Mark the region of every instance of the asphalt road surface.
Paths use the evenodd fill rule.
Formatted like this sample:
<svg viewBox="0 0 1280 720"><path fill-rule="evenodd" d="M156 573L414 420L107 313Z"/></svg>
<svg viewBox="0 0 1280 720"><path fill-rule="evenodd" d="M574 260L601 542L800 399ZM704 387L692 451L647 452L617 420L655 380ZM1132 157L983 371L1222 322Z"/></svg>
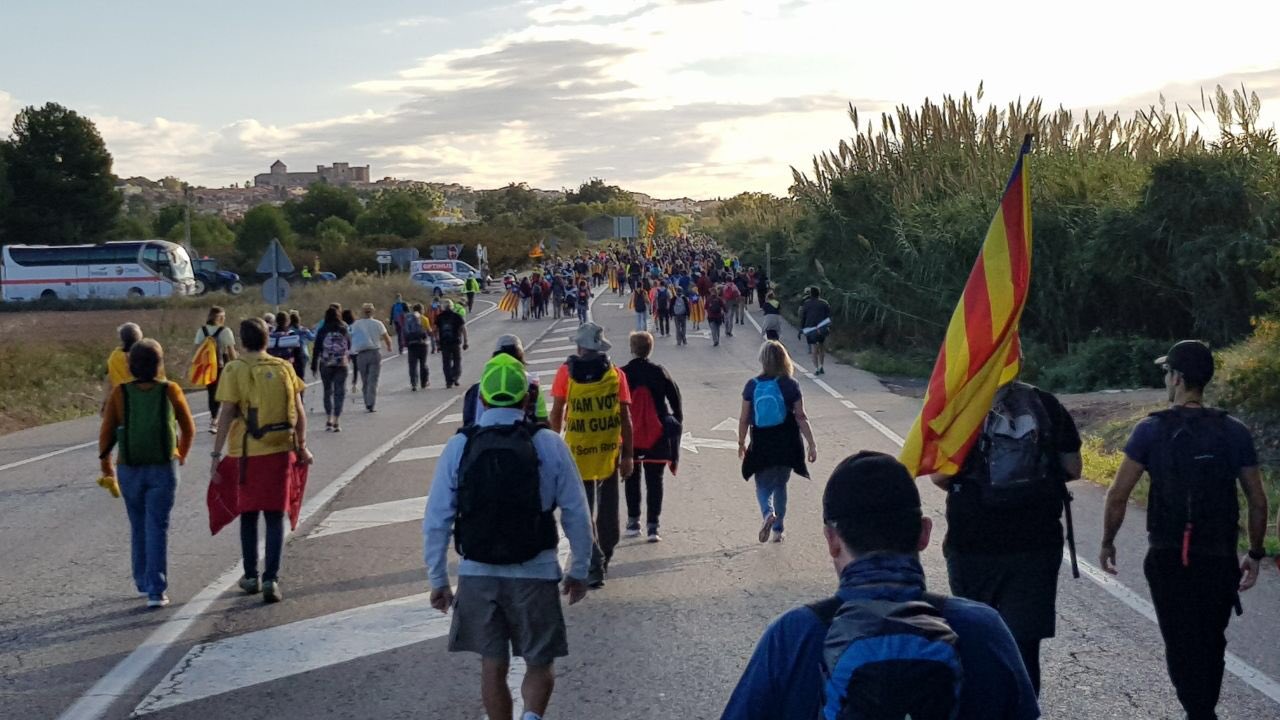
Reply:
<svg viewBox="0 0 1280 720"><path fill-rule="evenodd" d="M0 718L149 718L159 719L482 718L476 657L446 653L447 620L426 603L420 522L438 449L459 427L461 392L442 388L439 356L431 355L432 389L411 393L403 359L387 357L376 415L351 404L340 436L312 431L309 444L317 456L300 525L287 544L281 578L286 601L269 606L230 589L240 572L235 528L210 538L204 502L211 435L201 434L192 452L173 514L169 567L173 606L150 612L131 590L126 513L96 485L96 418L74 421L0 437ZM749 322L714 349L705 332L692 332L687 348L661 338L653 358L668 367L684 394L686 439L678 476L668 478L660 544L625 539L614 557L607 585L566 611L571 655L559 664L551 718L717 718L765 624L786 609L831 594L836 578L821 542L821 486L838 460L863 448L896 452L919 403L890 393L866 373L829 361L826 375L800 377L820 450L811 480L792 478L785 543L760 545L753 488L742 480L734 451L741 387L757 370L758 329ZM1095 569L1102 491L1077 487L1076 516L1084 578L1061 575L1057 638L1045 643L1043 708L1050 718L1180 718L1141 575L1143 517L1131 511L1120 541L1120 581L1105 580ZM1231 663L1220 706L1221 718L1280 718L1279 577L1269 564L1258 587L1244 596L1246 614L1231 623ZM533 369L549 379L571 348L576 320L519 321L491 311L470 324L471 349L464 354L463 385L473 382L500 333L521 335ZM615 360L626 362L626 336L636 321L621 297L604 292L592 310L615 344ZM942 493L922 482L922 494L939 527L923 558L932 587L944 590ZM810 367L792 330L783 336L801 367ZM317 387L306 397L314 427L322 413Z"/></svg>

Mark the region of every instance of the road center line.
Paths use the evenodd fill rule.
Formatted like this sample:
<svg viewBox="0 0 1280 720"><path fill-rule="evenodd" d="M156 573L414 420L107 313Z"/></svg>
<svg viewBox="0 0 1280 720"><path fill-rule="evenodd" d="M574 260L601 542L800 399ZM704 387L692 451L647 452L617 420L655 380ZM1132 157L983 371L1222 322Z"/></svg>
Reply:
<svg viewBox="0 0 1280 720"><path fill-rule="evenodd" d="M241 577L241 564L237 561L180 608L156 629L134 650L98 681L71 706L59 716L59 720L96 720L103 717L115 702L128 694L130 690L170 647L177 643L198 618L206 612L212 603ZM359 460L303 505L299 519L300 526L333 499L337 494L377 460L449 408L460 396L455 395L416 421L400 433Z"/></svg>

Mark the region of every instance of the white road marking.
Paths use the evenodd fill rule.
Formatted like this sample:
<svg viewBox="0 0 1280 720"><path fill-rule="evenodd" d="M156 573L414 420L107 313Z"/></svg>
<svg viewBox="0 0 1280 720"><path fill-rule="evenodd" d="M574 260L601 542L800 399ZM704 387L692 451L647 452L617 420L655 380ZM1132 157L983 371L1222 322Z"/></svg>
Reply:
<svg viewBox="0 0 1280 720"><path fill-rule="evenodd" d="M451 413L441 418L436 424L444 424L457 423L462 421L463 417L463 413Z"/></svg>
<svg viewBox="0 0 1280 720"><path fill-rule="evenodd" d="M686 432L682 435L681 442L681 448L695 454L699 454L699 448L722 449L737 449L737 443L733 441L728 441L720 439L700 438L694 437L691 432Z"/></svg>
<svg viewBox="0 0 1280 720"><path fill-rule="evenodd" d="M440 456L445 444L437 444L420 447L406 449L401 451L388 462L392 463L435 458Z"/></svg>
<svg viewBox="0 0 1280 720"><path fill-rule="evenodd" d="M1153 606L1148 601L1102 570L1083 560L1077 559L1077 564L1084 575L1093 581L1109 594L1142 616L1154 623L1158 621ZM1274 702L1280 704L1280 683L1232 653L1227 652L1225 656L1225 668L1242 681ZM905 444L904 439L865 411L855 409L855 414L900 447ZM1069 562L1069 550L1064 549L1064 558Z"/></svg>
<svg viewBox="0 0 1280 720"><path fill-rule="evenodd" d="M135 709L135 715L144 715L193 701L358 659L368 655L411 645L447 635L452 618L430 608L428 592L278 626L193 647L165 678Z"/></svg>
<svg viewBox="0 0 1280 720"><path fill-rule="evenodd" d="M306 537L315 538L412 521L422 521L425 511L425 505L427 498L424 496L338 510L331 513Z"/></svg>
<svg viewBox="0 0 1280 720"><path fill-rule="evenodd" d="M716 432L736 432L738 428L739 420L738 418L730 417L711 428L711 431Z"/></svg>
<svg viewBox="0 0 1280 720"><path fill-rule="evenodd" d="M839 399L843 399L844 396L824 381L816 378L812 378L817 385L823 389L834 398Z"/></svg>
<svg viewBox="0 0 1280 720"><path fill-rule="evenodd" d="M576 351L577 347L576 344L568 344L562 345L535 349L536 350L527 350L525 355L548 353L555 352L559 353Z"/></svg>
<svg viewBox="0 0 1280 720"><path fill-rule="evenodd" d="M557 365L565 363L565 357L554 356L553 357L535 358L526 358L525 366L555 364Z"/></svg>
<svg viewBox="0 0 1280 720"><path fill-rule="evenodd" d="M72 705L59 716L59 720L95 720L104 716L114 702L129 692L132 687L171 646L175 644L190 627L224 591L233 585L241 575L241 566L238 560L178 609L127 656L101 678ZM361 473L388 452L441 414L461 396L454 396L416 421L400 433L359 460L302 506L298 523L304 524Z"/></svg>

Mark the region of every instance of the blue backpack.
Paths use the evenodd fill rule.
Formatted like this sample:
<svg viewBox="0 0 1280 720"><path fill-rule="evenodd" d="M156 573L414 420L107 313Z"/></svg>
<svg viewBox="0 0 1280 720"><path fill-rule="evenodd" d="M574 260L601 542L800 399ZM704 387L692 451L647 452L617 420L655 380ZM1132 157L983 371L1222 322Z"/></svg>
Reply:
<svg viewBox="0 0 1280 720"><path fill-rule="evenodd" d="M954 720L958 713L963 674L957 646L958 638L943 616L946 598L925 593L917 600L902 602L872 599L844 600L837 596L806 606L828 625L823 654L823 699L822 720Z"/></svg>
<svg viewBox="0 0 1280 720"><path fill-rule="evenodd" d="M757 379L753 394L752 406L754 425L760 428L774 427L780 425L785 421L787 414L787 408L777 378Z"/></svg>

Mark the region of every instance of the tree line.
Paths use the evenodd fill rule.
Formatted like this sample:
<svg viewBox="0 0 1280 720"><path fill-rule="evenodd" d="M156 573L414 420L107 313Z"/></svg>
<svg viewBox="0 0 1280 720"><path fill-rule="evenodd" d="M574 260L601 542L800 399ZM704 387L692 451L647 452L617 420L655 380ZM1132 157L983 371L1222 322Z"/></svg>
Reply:
<svg viewBox="0 0 1280 720"><path fill-rule="evenodd" d="M1260 127L1258 96L1219 88L1200 108L1154 106L1129 117L1043 109L1040 100L981 110L979 93L898 109L864 125L853 107L849 108L856 135L817 157L807 171L796 170L788 198L747 194L724 203L713 222L714 231L758 265L763 262L765 242L772 247L774 274L790 292L817 283L829 297L853 345L884 347L904 352L935 350L984 238L1024 133L1036 136L1029 162L1035 242L1030 300L1023 321L1030 371L1056 387L1081 390L1113 383L1158 383L1158 371L1148 362L1174 338L1198 337L1219 348L1249 336L1254 318L1272 309L1266 293L1277 294L1280 163L1274 129ZM1221 133L1207 140L1195 126L1216 120Z"/></svg>

